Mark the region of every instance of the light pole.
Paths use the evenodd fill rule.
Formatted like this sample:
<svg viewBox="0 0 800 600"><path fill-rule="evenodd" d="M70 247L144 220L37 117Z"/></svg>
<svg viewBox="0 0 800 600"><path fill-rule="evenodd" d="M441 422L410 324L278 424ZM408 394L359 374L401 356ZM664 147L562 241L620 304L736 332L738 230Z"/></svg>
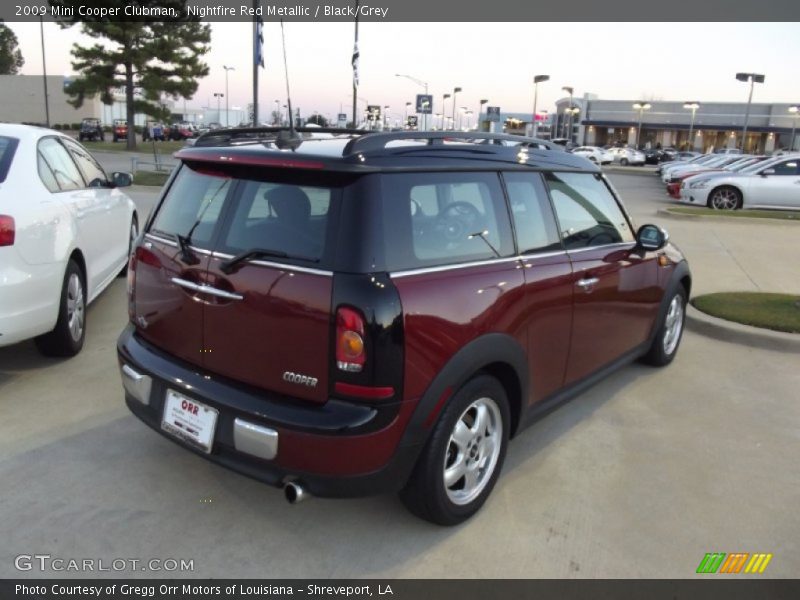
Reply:
<svg viewBox="0 0 800 600"><path fill-rule="evenodd" d="M696 112L700 105L698 102L692 101L691 102L687 102L682 106L686 109L690 109L692 111L688 141L689 145L688 150L693 150L694 146L693 130Z"/></svg>
<svg viewBox="0 0 800 600"><path fill-rule="evenodd" d="M639 111L638 124L636 137L635 148L638 149L639 145L639 140L641 128L643 111L651 109L651 104L647 103L638 102L633 104L633 108Z"/></svg>
<svg viewBox="0 0 800 600"><path fill-rule="evenodd" d="M222 97L226 97L224 93L214 93L213 96L218 99L217 100L217 105L218 111L217 118L219 121L220 115L220 102Z"/></svg>
<svg viewBox="0 0 800 600"><path fill-rule="evenodd" d="M580 112L580 108L576 106L571 106L564 111L569 115L568 128L568 133L567 138L569 142L573 142L573 120L574 116Z"/></svg>
<svg viewBox="0 0 800 600"><path fill-rule="evenodd" d="M442 130L446 129L445 128L445 100L451 97L451 95L446 93L444 94L443 94L442 115Z"/></svg>
<svg viewBox="0 0 800 600"><path fill-rule="evenodd" d="M275 105L275 109L273 117L273 122L279 127L282 123L282 114L280 108L280 101L277 99L274 100Z"/></svg>
<svg viewBox="0 0 800 600"><path fill-rule="evenodd" d="M788 108L788 112L793 113L793 123L791 137L790 147L790 151L794 151L795 135L798 114L800 114L800 105L794 105Z"/></svg>
<svg viewBox="0 0 800 600"><path fill-rule="evenodd" d="M743 82L750 82L750 87L744 122L743 129L741 150L743 154L745 150L746 137L748 121L754 86L755 82L762 83L765 81L765 75L754 73L736 73L736 79Z"/></svg>
<svg viewBox="0 0 800 600"><path fill-rule="evenodd" d="M396 74L395 77L402 77L410 80L414 82L423 87L425 91L425 95L428 95L428 83L414 77L408 75L402 74ZM427 113L422 113L423 123L423 130L427 130Z"/></svg>
<svg viewBox="0 0 800 600"><path fill-rule="evenodd" d="M453 93L453 107L452 111L453 129L455 129L455 125L456 119L455 121L456 109L456 97L457 93L462 91L462 87L455 87Z"/></svg>
<svg viewBox="0 0 800 600"><path fill-rule="evenodd" d="M229 125L229 114L228 103L229 99L228 90L228 72L236 68L223 65L223 69L225 70L225 75L226 89L225 93L226 105L226 127L230 126Z"/></svg>
<svg viewBox="0 0 800 600"><path fill-rule="evenodd" d="M573 103L573 98L574 88L570 86L565 86L561 89L569 94L569 103L568 107L571 108ZM566 133L565 131L563 137L567 137ZM566 115L566 109L564 112L565 112Z"/></svg>
<svg viewBox="0 0 800 600"><path fill-rule="evenodd" d="M532 115L532 137L536 137L538 129L538 123L536 117L538 94L538 84L542 82L548 81L550 79L549 75L535 75L533 79L534 87L534 95Z"/></svg>
<svg viewBox="0 0 800 600"><path fill-rule="evenodd" d="M489 99L481 99L479 102L479 115L478 120L476 124L477 125L482 129L482 120L483 108L484 104L488 103Z"/></svg>

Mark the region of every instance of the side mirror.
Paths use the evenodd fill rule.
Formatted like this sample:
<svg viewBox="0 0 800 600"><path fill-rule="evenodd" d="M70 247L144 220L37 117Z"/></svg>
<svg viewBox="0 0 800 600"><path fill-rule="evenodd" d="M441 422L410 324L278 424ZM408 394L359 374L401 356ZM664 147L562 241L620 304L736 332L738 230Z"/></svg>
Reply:
<svg viewBox="0 0 800 600"><path fill-rule="evenodd" d="M133 177L130 173L122 172L113 172L111 175L112 182L114 185L114 187L127 187L132 185L133 181Z"/></svg>
<svg viewBox="0 0 800 600"><path fill-rule="evenodd" d="M769 168L764 170L760 173L762 177L764 177L768 175L774 175L776 172L774 168Z"/></svg>
<svg viewBox="0 0 800 600"><path fill-rule="evenodd" d="M645 250L654 251L663 248L669 240L669 236L666 230L652 224L645 224L640 227L636 236L637 246Z"/></svg>

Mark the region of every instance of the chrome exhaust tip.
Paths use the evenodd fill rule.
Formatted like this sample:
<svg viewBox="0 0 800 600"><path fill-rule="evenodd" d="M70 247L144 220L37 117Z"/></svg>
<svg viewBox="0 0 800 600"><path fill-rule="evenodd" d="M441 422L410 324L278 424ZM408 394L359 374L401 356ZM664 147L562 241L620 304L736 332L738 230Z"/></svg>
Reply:
<svg viewBox="0 0 800 600"><path fill-rule="evenodd" d="M300 485L294 482L288 482L284 487L284 494L287 501L291 504L296 504L310 497L310 494Z"/></svg>

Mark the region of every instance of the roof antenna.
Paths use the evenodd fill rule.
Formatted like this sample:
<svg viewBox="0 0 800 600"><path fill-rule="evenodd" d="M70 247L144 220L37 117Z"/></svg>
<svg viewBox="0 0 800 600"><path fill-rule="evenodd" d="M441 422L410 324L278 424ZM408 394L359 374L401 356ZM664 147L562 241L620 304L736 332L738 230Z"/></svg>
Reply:
<svg viewBox="0 0 800 600"><path fill-rule="evenodd" d="M295 150L299 147L303 140L295 129L290 93L287 62L283 19L280 20L281 27L285 75L289 124L289 131L280 131L277 136L275 142L276 146L280 149L288 149Z"/></svg>

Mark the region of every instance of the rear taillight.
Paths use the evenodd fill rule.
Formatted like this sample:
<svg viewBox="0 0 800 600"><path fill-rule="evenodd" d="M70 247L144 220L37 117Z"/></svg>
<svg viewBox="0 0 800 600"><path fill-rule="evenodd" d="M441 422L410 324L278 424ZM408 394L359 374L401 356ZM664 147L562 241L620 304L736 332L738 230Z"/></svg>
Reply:
<svg viewBox="0 0 800 600"><path fill-rule="evenodd" d="M339 370L350 372L358 372L362 371L366 358L364 339L365 326L364 319L360 313L354 309L346 307L340 307L336 314L336 356L337 366Z"/></svg>
<svg viewBox="0 0 800 600"><path fill-rule="evenodd" d="M13 245L15 240L15 222L12 216L0 215L0 247Z"/></svg>

